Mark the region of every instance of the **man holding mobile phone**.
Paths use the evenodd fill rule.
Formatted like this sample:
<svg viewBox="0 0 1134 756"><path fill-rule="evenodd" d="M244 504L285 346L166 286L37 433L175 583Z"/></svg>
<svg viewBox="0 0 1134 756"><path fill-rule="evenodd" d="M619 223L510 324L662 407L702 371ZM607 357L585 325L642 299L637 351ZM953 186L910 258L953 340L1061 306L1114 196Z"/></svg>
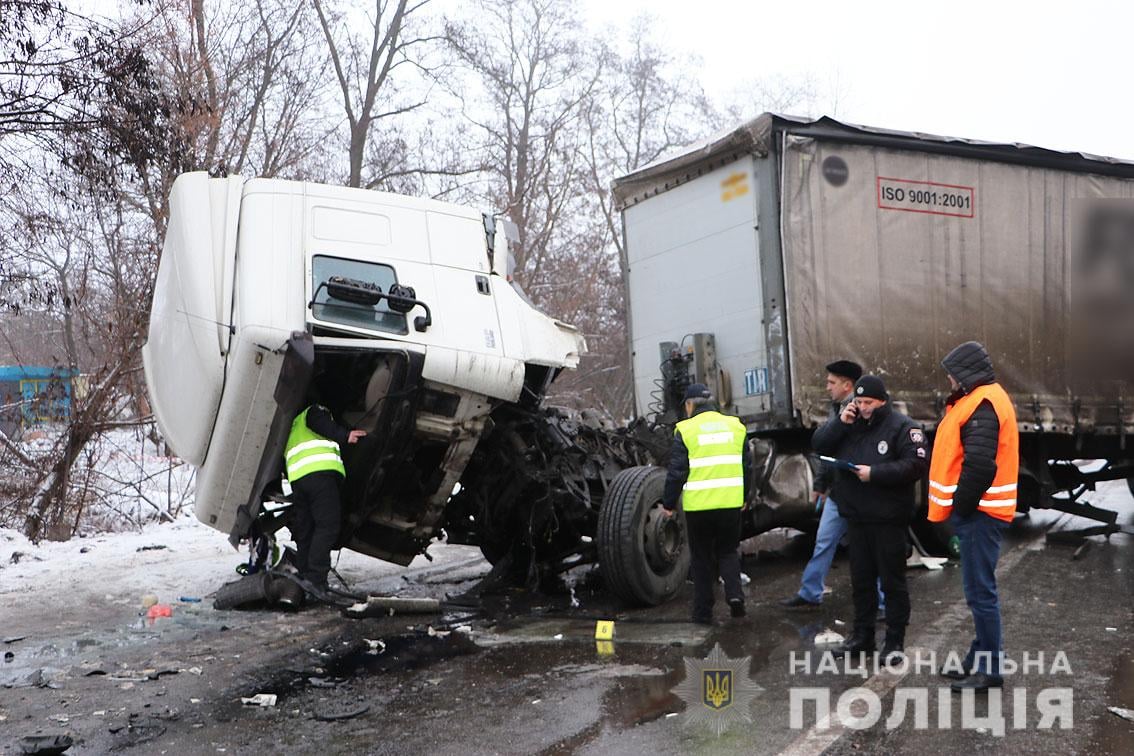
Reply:
<svg viewBox="0 0 1134 756"><path fill-rule="evenodd" d="M847 520L850 539L850 564L855 612L853 634L835 653L873 653L875 649L875 628L878 598L876 584L880 577L887 604L887 629L882 654L885 662L904 651L905 632L911 608L905 578L907 529L915 507L915 484L928 470L928 454L924 432L916 423L904 415L893 411L882 379L868 374L856 381L853 400L838 415L816 431L811 443L818 452L855 463L855 469L835 471L831 492L841 516Z"/></svg>
<svg viewBox="0 0 1134 756"><path fill-rule="evenodd" d="M829 493L835 474L834 468L828 463L822 463L813 483L812 502L821 513L813 553L804 570L798 592L791 597L781 600L780 605L789 608L814 608L821 605L826 575L829 571L838 545L847 532L848 523L839 513L837 504L831 498ZM832 403L827 420L836 419L844 408L853 401L855 382L862 376L863 370L859 364L850 360L840 359L826 365L826 389ZM883 595L879 590L879 608L883 607Z"/></svg>

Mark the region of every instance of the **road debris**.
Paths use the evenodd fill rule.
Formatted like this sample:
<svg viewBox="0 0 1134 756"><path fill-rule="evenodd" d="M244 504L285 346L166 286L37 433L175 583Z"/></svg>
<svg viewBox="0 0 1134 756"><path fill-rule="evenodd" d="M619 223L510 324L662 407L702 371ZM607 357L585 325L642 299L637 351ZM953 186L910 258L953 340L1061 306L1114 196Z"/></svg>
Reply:
<svg viewBox="0 0 1134 756"><path fill-rule="evenodd" d="M366 601L353 604L345 609L345 615L353 618L382 616L395 613L408 614L420 614L439 613L441 609L441 603L438 599L426 598L406 598L383 596L369 596Z"/></svg>
<svg viewBox="0 0 1134 756"><path fill-rule="evenodd" d="M241 697L241 703L245 705L250 705L264 707L275 707L277 700L277 695L268 693L259 693L251 697Z"/></svg>
<svg viewBox="0 0 1134 756"><path fill-rule="evenodd" d="M1134 722L1134 710L1126 708L1110 706L1112 707L1108 707L1108 711L1126 720Z"/></svg>
<svg viewBox="0 0 1134 756"><path fill-rule="evenodd" d="M362 715L368 712L370 708L369 704L364 704L356 708L341 712L317 712L313 714L313 718L319 721L327 722L348 720Z"/></svg>
<svg viewBox="0 0 1134 756"><path fill-rule="evenodd" d="M163 604L155 604L150 606L146 615L147 619L154 620L161 618L168 618L172 617L172 609L169 605Z"/></svg>
<svg viewBox="0 0 1134 756"><path fill-rule="evenodd" d="M844 642L844 636L831 630L827 630L817 634L814 639L815 646L826 646L838 644Z"/></svg>
<svg viewBox="0 0 1134 756"><path fill-rule="evenodd" d="M0 687L7 688L42 687L58 687L50 682L45 676L43 669L36 669L26 673L14 675L0 681Z"/></svg>
<svg viewBox="0 0 1134 756"><path fill-rule="evenodd" d="M19 744L21 753L29 755L34 754L38 756L48 756L52 754L61 754L68 750L73 744L73 739L67 735L34 735L21 738Z"/></svg>

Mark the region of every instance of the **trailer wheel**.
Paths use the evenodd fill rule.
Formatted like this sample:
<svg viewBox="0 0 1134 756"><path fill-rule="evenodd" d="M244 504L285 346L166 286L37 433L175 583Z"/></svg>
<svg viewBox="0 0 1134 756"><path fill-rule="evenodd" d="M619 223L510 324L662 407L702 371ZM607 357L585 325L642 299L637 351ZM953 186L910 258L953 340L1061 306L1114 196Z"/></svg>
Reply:
<svg viewBox="0 0 1134 756"><path fill-rule="evenodd" d="M601 573L607 585L614 594L628 603L651 606L661 604L674 596L684 581L689 567L690 559L683 513L665 518L661 505L666 473L659 467L644 466L626 469L615 476L600 509L596 542Z"/></svg>

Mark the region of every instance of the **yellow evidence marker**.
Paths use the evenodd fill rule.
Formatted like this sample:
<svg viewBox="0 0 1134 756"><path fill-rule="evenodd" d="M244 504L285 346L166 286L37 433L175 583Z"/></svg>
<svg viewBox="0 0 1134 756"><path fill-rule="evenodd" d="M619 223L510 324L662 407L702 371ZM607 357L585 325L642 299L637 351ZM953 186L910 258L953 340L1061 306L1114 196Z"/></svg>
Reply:
<svg viewBox="0 0 1134 756"><path fill-rule="evenodd" d="M595 633L595 639L602 641L609 641L613 639L615 622L611 620L600 620L596 622Z"/></svg>

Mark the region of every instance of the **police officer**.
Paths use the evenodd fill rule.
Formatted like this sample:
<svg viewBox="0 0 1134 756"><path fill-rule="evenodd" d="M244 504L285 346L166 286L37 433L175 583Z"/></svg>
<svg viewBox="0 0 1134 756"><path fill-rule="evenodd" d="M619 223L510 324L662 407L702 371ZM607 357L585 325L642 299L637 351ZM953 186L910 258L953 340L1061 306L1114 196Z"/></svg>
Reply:
<svg viewBox="0 0 1134 756"><path fill-rule="evenodd" d="M780 601L781 605L790 608L814 608L820 606L824 591L824 582L839 543L847 532L847 522L839 515L837 505L828 493L835 473L827 463L822 463L820 471L815 477L813 485L812 502L821 513L813 553L804 570L799 590L796 594ZM841 359L827 365L826 388L831 400L831 406L828 420L836 418L847 404L853 401L855 382L863 375L863 369L857 362ZM884 598L880 591L879 605L882 610Z"/></svg>
<svg viewBox="0 0 1134 756"><path fill-rule="evenodd" d="M973 618L975 635L963 664L965 669L943 671L942 675L955 679L951 686L956 691L971 689L980 691L1002 686L1002 630L995 570L999 555L1003 531L1012 520L1016 511L1019 459L1019 441L1017 420L1011 399L995 378L989 352L978 342L965 342L954 349L941 361L953 390L935 436L929 479L929 521L950 520L960 541L964 593Z"/></svg>
<svg viewBox="0 0 1134 756"><path fill-rule="evenodd" d="M699 624L711 625L715 578L719 569L732 617L745 616L745 603L741 585L739 545L742 509L746 500L748 462L745 454L746 428L738 419L720 412L705 384L695 383L688 387L684 395L686 419L676 425L662 501L667 516L673 516L680 496L690 542L694 588L692 621Z"/></svg>
<svg viewBox="0 0 1134 756"><path fill-rule="evenodd" d="M848 521L852 589L855 611L853 635L835 651L843 653L874 653L877 599L876 582L880 577L887 604L887 630L882 654L885 661L904 650L905 631L911 609L904 575L907 547L907 530L915 504L915 484L929 468L924 431L905 415L893 411L882 379L868 374L855 382L854 401L814 433L812 444L816 450L854 465L837 471L830 495L838 504L840 515Z"/></svg>
<svg viewBox="0 0 1134 756"><path fill-rule="evenodd" d="M347 430L338 425L327 407L314 403L299 413L293 422L285 449L286 474L293 490L291 530L297 546L296 567L301 578L309 583L316 591L325 592L330 565L330 552L337 542L341 520L340 486L346 475L341 453L341 445L357 443L367 432L360 430Z"/></svg>

